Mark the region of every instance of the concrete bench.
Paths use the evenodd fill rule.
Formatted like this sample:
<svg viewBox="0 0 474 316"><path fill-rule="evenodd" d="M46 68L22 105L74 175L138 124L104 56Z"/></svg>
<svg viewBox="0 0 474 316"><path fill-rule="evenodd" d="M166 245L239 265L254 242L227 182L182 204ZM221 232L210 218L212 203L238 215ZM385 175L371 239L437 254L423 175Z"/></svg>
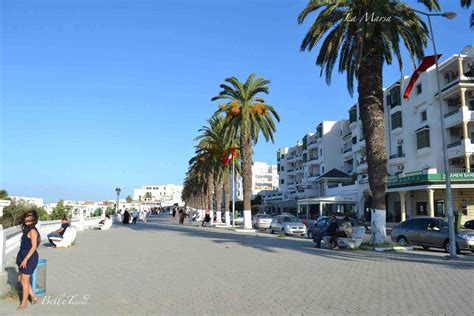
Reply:
<svg viewBox="0 0 474 316"><path fill-rule="evenodd" d="M337 238L337 241L340 248L347 248L354 249L359 248L361 244L365 233L365 227L353 227L353 232L349 238L345 238L341 237ZM331 236L324 236L322 239L324 242L326 248L330 249L332 248L331 241Z"/></svg>
<svg viewBox="0 0 474 316"><path fill-rule="evenodd" d="M52 237L50 238L53 242L56 247L69 247L74 241L76 237L76 230L72 227L67 227L62 237Z"/></svg>

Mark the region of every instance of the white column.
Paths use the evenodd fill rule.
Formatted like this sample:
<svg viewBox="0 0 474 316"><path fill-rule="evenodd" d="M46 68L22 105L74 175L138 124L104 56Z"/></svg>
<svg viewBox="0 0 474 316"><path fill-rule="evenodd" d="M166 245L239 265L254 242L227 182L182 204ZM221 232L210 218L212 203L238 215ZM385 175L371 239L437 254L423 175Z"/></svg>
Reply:
<svg viewBox="0 0 474 316"><path fill-rule="evenodd" d="M433 217L434 217L434 190L432 189L427 189L428 195L428 216Z"/></svg>
<svg viewBox="0 0 474 316"><path fill-rule="evenodd" d="M400 194L401 212L401 220L402 222L406 220L406 191L400 191L399 194Z"/></svg>

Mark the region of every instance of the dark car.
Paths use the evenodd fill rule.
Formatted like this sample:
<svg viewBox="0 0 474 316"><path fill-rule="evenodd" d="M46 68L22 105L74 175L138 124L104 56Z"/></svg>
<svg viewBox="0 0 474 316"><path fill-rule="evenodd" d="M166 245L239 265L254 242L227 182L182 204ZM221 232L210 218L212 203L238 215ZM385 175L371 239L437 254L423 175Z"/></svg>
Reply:
<svg viewBox="0 0 474 316"><path fill-rule="evenodd" d="M391 234L391 240L397 242L401 245L405 245L410 244L423 247L424 249L435 248L444 248L449 254L450 248L448 228L448 224L445 219L436 217L418 217L416 218L409 219L394 227ZM474 232L466 229L461 229L456 234L456 251L458 253L462 250L470 250L474 253Z"/></svg>
<svg viewBox="0 0 474 316"><path fill-rule="evenodd" d="M474 220L468 220L470 221L466 221L463 226L467 229L469 229L474 230Z"/></svg>
<svg viewBox="0 0 474 316"><path fill-rule="evenodd" d="M313 240L318 246L320 246L322 238L329 235L327 230L332 221L332 218L328 216L324 216L319 218L312 226L308 227L307 234L308 238ZM349 218L349 221L353 227L359 226L356 220L352 218ZM336 219L339 226L341 226L343 222L344 217L337 217Z"/></svg>

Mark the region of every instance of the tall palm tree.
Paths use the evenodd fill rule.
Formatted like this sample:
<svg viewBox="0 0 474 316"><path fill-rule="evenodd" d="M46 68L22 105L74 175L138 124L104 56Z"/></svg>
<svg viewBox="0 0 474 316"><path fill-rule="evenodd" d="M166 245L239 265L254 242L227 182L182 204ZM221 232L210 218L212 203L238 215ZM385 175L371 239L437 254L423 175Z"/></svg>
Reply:
<svg viewBox="0 0 474 316"><path fill-rule="evenodd" d="M267 142L269 140L274 141L274 134L276 130L274 119L279 121L280 117L274 108L270 105L265 103L265 100L258 95L261 94L268 94L270 81L256 76L253 72L243 84L235 77L226 78L224 83L220 85L221 90L218 96L212 97L212 101L225 99L227 103L221 105L214 115L224 114L226 119L226 133L232 139L238 137L240 138L240 143L241 165L243 181L244 215L244 229L252 229L251 218L252 156L252 151L253 145L257 143L260 131Z"/></svg>
<svg viewBox="0 0 474 316"><path fill-rule="evenodd" d="M393 0L357 0L317 1L311 0L299 15L298 21L301 25L311 13L318 12L302 42L301 51L311 51L317 44L322 43L315 63L321 67L321 74L325 74L327 83L330 84L333 69L337 64L339 72L346 72L348 90L352 96L355 78L357 82L358 100L363 131L366 144L369 184L372 195L372 212L375 223L373 238L375 243L383 243L385 238L385 195L387 178L385 141L384 136L384 117L382 75L384 63L391 64L395 55L401 70L403 66L400 49L400 40L405 45L414 64L414 58L421 59L424 55L424 48L427 44L428 28L412 9L399 10ZM430 10L439 10L438 0L419 0ZM390 18L383 21L375 21L371 16Z"/></svg>

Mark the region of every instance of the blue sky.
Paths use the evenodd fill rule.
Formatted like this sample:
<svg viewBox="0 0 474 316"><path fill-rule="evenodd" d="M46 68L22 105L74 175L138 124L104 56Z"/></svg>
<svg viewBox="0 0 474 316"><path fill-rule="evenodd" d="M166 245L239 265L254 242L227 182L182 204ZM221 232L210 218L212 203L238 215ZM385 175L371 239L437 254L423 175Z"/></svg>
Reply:
<svg viewBox="0 0 474 316"><path fill-rule="evenodd" d="M88 0L52 1L2 0L0 10L1 33L0 122L0 187L8 190L10 194L43 197L47 201L54 201L60 198L100 200L115 197L114 187L121 186L125 194L131 194L133 188L147 184L181 183L187 169L187 162L193 153L193 138L217 106L209 100L219 92L219 85L227 76L234 75L244 80L252 71L271 80L270 93L266 98L280 113L282 120L278 125L275 144L261 142L255 149L254 160L275 163L277 148L291 146L307 132L313 131L320 120L336 120L348 117L347 110L356 101L347 94L345 75L334 73L332 85L328 87L315 64L316 53L301 53L299 45L309 24L297 25L296 17L308 1L278 0L210 0L122 1ZM473 43L473 33L468 26L470 10L462 10L457 1L441 1L443 9L458 12L456 20L435 19L434 26L440 52L446 57ZM389 85L401 76L396 64L385 68L384 85ZM412 74L409 59L405 57L405 74ZM432 54L429 46L426 54Z"/></svg>

